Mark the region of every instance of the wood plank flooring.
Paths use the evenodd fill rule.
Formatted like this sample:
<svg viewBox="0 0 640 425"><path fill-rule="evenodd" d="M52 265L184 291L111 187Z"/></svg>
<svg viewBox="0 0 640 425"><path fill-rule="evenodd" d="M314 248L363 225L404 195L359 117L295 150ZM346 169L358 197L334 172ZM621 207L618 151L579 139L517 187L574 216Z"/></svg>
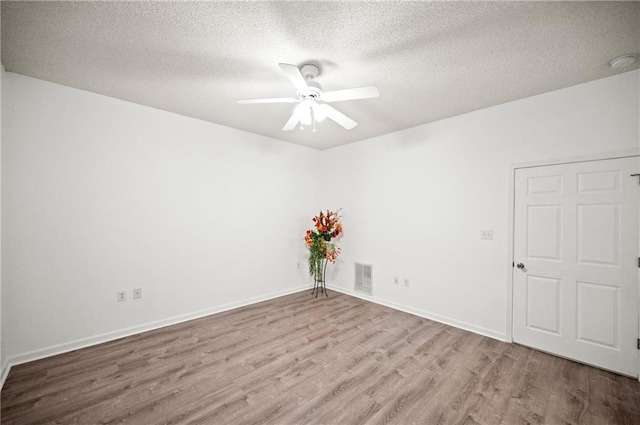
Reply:
<svg viewBox="0 0 640 425"><path fill-rule="evenodd" d="M512 344L504 343L331 291L329 297L312 298L307 291L15 367L11 371L2 391L1 408L2 424L348 424L582 424L640 424L640 382Z"/></svg>

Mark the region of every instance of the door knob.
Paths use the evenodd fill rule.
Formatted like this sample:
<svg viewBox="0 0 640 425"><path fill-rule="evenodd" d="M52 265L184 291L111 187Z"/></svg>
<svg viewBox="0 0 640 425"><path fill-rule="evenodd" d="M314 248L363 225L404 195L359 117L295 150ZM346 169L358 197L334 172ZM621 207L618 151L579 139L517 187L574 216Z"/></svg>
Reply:
<svg viewBox="0 0 640 425"><path fill-rule="evenodd" d="M516 267L519 269L524 269L525 267L526 266L522 263L518 263Z"/></svg>

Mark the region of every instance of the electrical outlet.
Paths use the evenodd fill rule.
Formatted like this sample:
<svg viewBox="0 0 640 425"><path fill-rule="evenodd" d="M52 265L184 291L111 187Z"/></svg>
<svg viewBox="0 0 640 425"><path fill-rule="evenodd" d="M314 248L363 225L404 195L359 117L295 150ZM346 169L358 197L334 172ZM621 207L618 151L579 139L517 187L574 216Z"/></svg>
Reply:
<svg viewBox="0 0 640 425"><path fill-rule="evenodd" d="M404 285L405 287L409 287L410 285L409 280L410 279L406 278L404 280Z"/></svg>
<svg viewBox="0 0 640 425"><path fill-rule="evenodd" d="M126 301L126 291L118 291L117 294L117 301L120 302Z"/></svg>
<svg viewBox="0 0 640 425"><path fill-rule="evenodd" d="M493 230L491 229L482 229L480 232L480 239L492 240L493 238Z"/></svg>
<svg viewBox="0 0 640 425"><path fill-rule="evenodd" d="M394 285L398 285L399 283L399 279L398 277L394 277Z"/></svg>
<svg viewBox="0 0 640 425"><path fill-rule="evenodd" d="M142 297L142 290L141 288L137 288L133 290L133 299L141 299Z"/></svg>

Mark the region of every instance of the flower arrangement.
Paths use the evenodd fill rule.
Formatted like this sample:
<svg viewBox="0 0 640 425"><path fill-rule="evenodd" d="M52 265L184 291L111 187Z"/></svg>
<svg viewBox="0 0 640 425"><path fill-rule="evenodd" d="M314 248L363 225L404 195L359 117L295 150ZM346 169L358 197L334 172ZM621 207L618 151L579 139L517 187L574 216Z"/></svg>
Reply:
<svg viewBox="0 0 640 425"><path fill-rule="evenodd" d="M312 218L314 224L314 228L306 231L305 240L307 246L309 250L309 273L318 281L324 281L324 272L323 268L324 260L334 263L342 250L331 241L340 236L343 232L340 213L341 209L335 211L327 210L326 213L321 212Z"/></svg>

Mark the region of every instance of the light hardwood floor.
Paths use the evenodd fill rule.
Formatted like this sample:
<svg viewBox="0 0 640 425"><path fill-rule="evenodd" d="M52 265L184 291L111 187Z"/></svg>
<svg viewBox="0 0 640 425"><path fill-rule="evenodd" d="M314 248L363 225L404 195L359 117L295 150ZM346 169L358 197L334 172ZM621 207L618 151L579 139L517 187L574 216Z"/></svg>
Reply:
<svg viewBox="0 0 640 425"><path fill-rule="evenodd" d="M640 424L640 382L512 344L501 342L331 291L329 297L312 298L307 291L15 367L10 372L2 392L2 424L267 424L633 424Z"/></svg>

